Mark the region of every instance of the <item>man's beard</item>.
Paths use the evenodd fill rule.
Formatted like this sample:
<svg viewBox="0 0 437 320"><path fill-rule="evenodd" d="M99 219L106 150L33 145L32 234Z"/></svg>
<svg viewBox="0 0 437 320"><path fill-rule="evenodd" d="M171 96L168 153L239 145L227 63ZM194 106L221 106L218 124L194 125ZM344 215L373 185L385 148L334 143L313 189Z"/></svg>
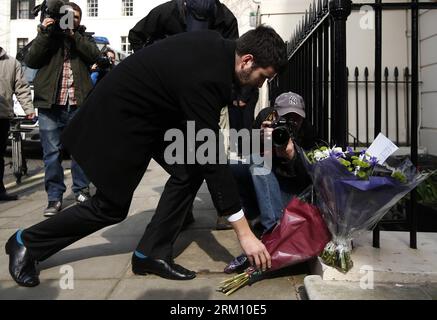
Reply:
<svg viewBox="0 0 437 320"><path fill-rule="evenodd" d="M252 66L250 69L246 70L241 70L237 75L240 86L244 86L251 85L250 82L250 77L254 68Z"/></svg>

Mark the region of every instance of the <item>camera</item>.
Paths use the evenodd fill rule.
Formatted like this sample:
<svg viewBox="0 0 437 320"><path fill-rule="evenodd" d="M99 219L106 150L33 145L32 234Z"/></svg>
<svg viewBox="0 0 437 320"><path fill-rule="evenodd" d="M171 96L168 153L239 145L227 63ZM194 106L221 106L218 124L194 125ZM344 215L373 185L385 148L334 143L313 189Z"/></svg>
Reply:
<svg viewBox="0 0 437 320"><path fill-rule="evenodd" d="M98 69L103 70L107 70L112 68L112 62L110 58L106 56L102 56L98 58L96 62Z"/></svg>
<svg viewBox="0 0 437 320"><path fill-rule="evenodd" d="M50 18L56 20L54 25L55 31L59 33L64 32L60 26L60 21L63 15L61 12L61 8L66 4L66 1L60 0L44 0L41 4L35 7L32 11L33 14L36 18L40 12L41 13L40 20L41 24L45 19Z"/></svg>
<svg viewBox="0 0 437 320"><path fill-rule="evenodd" d="M297 132L298 126L296 122L286 119L282 117L272 123L271 128L273 128L272 137L272 142L275 147L284 147L288 145L289 139L295 139Z"/></svg>

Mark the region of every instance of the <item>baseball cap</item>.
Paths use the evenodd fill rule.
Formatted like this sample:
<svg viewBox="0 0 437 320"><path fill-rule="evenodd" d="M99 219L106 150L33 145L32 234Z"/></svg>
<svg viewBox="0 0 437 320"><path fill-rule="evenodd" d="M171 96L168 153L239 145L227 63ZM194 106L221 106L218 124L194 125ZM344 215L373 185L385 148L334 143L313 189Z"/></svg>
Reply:
<svg viewBox="0 0 437 320"><path fill-rule="evenodd" d="M284 116L285 114L293 112L299 115L304 118L306 117L305 110L305 106L303 98L299 95L295 93L291 92L287 92L280 95L276 98L274 107L280 117Z"/></svg>

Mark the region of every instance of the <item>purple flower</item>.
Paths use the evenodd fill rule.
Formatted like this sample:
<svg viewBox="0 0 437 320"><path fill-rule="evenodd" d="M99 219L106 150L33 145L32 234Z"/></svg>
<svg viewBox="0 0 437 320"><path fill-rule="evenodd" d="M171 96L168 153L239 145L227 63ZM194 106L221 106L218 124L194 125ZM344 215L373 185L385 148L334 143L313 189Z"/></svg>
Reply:
<svg viewBox="0 0 437 320"><path fill-rule="evenodd" d="M352 147L348 146L347 149L347 153L350 154L354 154L354 151Z"/></svg>
<svg viewBox="0 0 437 320"><path fill-rule="evenodd" d="M375 157L371 157L370 160L370 164L372 167L376 166L377 162L378 164L378 159Z"/></svg>

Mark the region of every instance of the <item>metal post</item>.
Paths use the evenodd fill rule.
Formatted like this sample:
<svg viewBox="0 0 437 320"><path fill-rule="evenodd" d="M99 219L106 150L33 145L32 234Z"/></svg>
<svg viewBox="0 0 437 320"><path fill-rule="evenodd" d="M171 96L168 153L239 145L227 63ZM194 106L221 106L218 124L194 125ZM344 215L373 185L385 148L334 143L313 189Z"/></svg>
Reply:
<svg viewBox="0 0 437 320"><path fill-rule="evenodd" d="M419 15L418 0L412 0L411 20L412 28L412 73L411 112L411 158L412 162L416 167L418 164L418 108L419 90L418 86L419 76L418 54L419 50L419 32L418 28L419 22ZM410 247L417 250L417 222L416 205L417 197L416 192L415 190L411 193L410 212Z"/></svg>
<svg viewBox="0 0 437 320"><path fill-rule="evenodd" d="M381 96L382 64L382 17L381 0L376 0L374 8L375 12L375 112L374 135L375 139L381 131L381 127L382 101ZM373 245L376 249L380 247L380 242L379 225L377 224L374 229L373 234Z"/></svg>
<svg viewBox="0 0 437 320"><path fill-rule="evenodd" d="M352 2L349 0L331 0L329 3L329 10L333 18L334 35L335 38L334 43L335 48L334 53L334 68L335 72L333 86L333 90L331 90L335 102L331 107L333 111L332 114L335 118L334 139L334 143L339 146L346 146L348 134L347 131L347 107L346 92L348 88L346 64L347 60L346 49L346 21L351 12L351 6Z"/></svg>
<svg viewBox="0 0 437 320"><path fill-rule="evenodd" d="M324 89L323 98L323 127L322 134L323 140L329 142L330 139L329 134L329 51L330 53L329 46L329 20L327 20L324 25L323 29L324 37L324 43L323 48L324 52L323 55L324 59L323 66L323 84L324 82L323 91Z"/></svg>

